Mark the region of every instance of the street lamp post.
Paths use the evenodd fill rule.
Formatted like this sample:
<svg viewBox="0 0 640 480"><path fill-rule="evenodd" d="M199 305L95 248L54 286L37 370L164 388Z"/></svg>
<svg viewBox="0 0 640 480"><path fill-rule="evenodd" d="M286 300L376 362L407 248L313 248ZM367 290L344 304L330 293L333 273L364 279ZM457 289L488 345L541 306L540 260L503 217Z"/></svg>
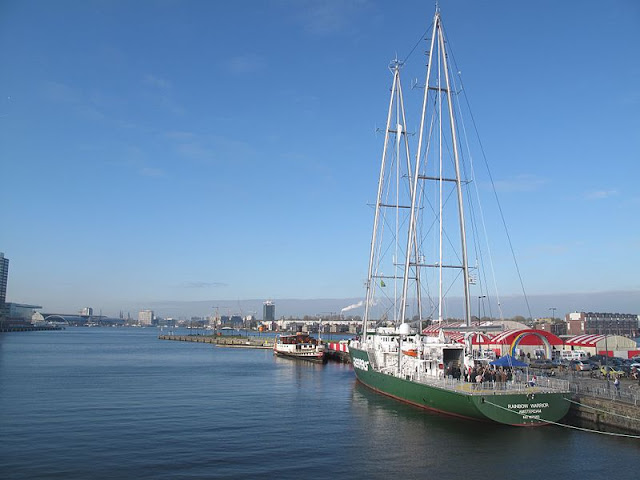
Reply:
<svg viewBox="0 0 640 480"><path fill-rule="evenodd" d="M486 298L486 295L481 295L483 296L478 296L478 323L480 323L481 319L480 303L482 298Z"/></svg>

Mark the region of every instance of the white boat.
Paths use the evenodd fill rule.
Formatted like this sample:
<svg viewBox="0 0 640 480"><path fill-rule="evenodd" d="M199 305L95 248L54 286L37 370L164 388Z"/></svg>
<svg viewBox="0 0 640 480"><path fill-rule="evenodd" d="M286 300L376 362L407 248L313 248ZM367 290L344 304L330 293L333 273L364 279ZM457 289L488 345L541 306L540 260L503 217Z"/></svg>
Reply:
<svg viewBox="0 0 640 480"><path fill-rule="evenodd" d="M307 334L299 333L292 335L277 335L274 344L274 355L319 363L326 363L327 359L325 352L325 346L317 339Z"/></svg>

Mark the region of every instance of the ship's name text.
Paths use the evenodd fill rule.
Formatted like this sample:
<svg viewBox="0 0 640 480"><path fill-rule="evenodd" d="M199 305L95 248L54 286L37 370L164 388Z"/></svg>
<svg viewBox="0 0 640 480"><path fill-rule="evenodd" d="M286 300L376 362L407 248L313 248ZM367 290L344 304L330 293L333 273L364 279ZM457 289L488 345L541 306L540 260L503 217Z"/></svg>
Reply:
<svg viewBox="0 0 640 480"><path fill-rule="evenodd" d="M512 410L516 410L518 414L523 416L523 419L540 419L540 415L543 408L548 408L549 404L545 402L543 403L521 404L508 404L508 408Z"/></svg>
<svg viewBox="0 0 640 480"><path fill-rule="evenodd" d="M548 408L549 404L545 402L543 403L521 404L508 404L508 408L513 410L514 409L535 409Z"/></svg>
<svg viewBox="0 0 640 480"><path fill-rule="evenodd" d="M353 361L353 367L361 370L368 371L369 367L369 362L360 358L354 358Z"/></svg>

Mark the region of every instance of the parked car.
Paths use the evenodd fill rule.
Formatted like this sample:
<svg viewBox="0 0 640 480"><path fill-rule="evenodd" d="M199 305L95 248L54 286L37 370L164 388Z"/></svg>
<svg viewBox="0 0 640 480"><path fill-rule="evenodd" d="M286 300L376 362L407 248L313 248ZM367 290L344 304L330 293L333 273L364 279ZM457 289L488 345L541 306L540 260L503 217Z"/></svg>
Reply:
<svg viewBox="0 0 640 480"><path fill-rule="evenodd" d="M617 366L621 366L625 364L626 361L627 360L619 357L611 357L608 363Z"/></svg>
<svg viewBox="0 0 640 480"><path fill-rule="evenodd" d="M593 369L593 365L591 363L584 361L579 361L575 360L577 361L572 361L570 364L570 368L571 370L580 371L590 371Z"/></svg>
<svg viewBox="0 0 640 480"><path fill-rule="evenodd" d="M623 370L622 370L617 367L609 365L604 366L600 367L600 371L602 375L602 376L606 378L607 376L612 377L617 376L621 377L625 375Z"/></svg>
<svg viewBox="0 0 640 480"><path fill-rule="evenodd" d="M557 366L551 361L553 360L545 359L532 359L529 365L532 368L549 369L554 368Z"/></svg>
<svg viewBox="0 0 640 480"><path fill-rule="evenodd" d="M597 364L605 364L606 362L609 357L600 354L596 354L589 357L588 360L589 362Z"/></svg>

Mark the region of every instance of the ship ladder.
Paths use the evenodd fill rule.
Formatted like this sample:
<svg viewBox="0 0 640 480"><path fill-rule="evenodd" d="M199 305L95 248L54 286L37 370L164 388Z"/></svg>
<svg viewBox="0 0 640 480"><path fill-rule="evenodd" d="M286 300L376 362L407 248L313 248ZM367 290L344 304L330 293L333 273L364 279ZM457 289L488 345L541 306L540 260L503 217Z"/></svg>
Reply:
<svg viewBox="0 0 640 480"><path fill-rule="evenodd" d="M369 359L369 361L374 370L379 370L378 367L377 357L374 350L372 349L366 349Z"/></svg>

